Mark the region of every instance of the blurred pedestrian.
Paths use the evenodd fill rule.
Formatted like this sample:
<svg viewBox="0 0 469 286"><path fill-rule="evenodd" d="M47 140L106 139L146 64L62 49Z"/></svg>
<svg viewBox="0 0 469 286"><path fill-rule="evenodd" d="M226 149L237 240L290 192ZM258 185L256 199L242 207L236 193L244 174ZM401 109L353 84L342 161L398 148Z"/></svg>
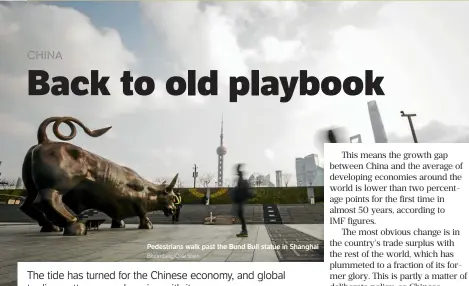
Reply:
<svg viewBox="0 0 469 286"><path fill-rule="evenodd" d="M252 191L251 193L249 182L243 177L242 164L238 164L236 170L237 170L238 180L237 185L234 189L232 195L233 204L235 205L236 209L236 217L240 220L241 226L241 232L235 236L240 237L248 237L247 227L244 215L244 206L249 199L252 198Z"/></svg>

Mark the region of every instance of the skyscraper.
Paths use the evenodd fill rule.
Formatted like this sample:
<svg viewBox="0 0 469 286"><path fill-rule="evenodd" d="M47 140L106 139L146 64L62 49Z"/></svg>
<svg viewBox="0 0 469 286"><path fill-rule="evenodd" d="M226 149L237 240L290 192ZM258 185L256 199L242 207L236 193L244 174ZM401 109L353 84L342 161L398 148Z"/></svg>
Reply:
<svg viewBox="0 0 469 286"><path fill-rule="evenodd" d="M277 170L276 173L276 187L282 187L282 172L281 170Z"/></svg>
<svg viewBox="0 0 469 286"><path fill-rule="evenodd" d="M374 100L368 102L368 107L370 119L374 136L375 142L376 143L388 143L387 135L385 131L384 127L376 101Z"/></svg>
<svg viewBox="0 0 469 286"><path fill-rule="evenodd" d="M298 186L312 186L318 173L319 161L317 154L311 154L303 158L296 158L296 177Z"/></svg>
<svg viewBox="0 0 469 286"><path fill-rule="evenodd" d="M220 141L220 145L216 150L218 157L218 169L217 173L218 175L218 179L217 183L218 187L222 187L223 185L223 178L224 158L224 154L225 156L227 151L223 144L223 117L222 115L221 126Z"/></svg>

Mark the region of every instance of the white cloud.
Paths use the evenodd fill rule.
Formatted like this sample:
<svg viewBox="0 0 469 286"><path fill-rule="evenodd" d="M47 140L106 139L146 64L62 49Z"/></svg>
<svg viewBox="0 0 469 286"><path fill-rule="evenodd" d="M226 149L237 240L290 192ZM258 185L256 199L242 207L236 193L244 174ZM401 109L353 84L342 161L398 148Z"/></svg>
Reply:
<svg viewBox="0 0 469 286"><path fill-rule="evenodd" d="M261 40L261 44L262 50L261 54L266 62L272 63L279 64L285 63L289 61L294 60L301 56L304 52L301 42L297 40L293 41L281 41L275 37L267 36Z"/></svg>
<svg viewBox="0 0 469 286"><path fill-rule="evenodd" d="M269 148L268 148L264 150L264 155L268 160L273 161L275 158L275 152Z"/></svg>
<svg viewBox="0 0 469 286"><path fill-rule="evenodd" d="M416 130L417 139L419 143L469 143L469 126L447 125L437 121L431 121L430 123ZM409 127L407 134L401 136L394 134L390 134L389 139L390 142L401 143L413 143L413 138L411 134L410 128Z"/></svg>
<svg viewBox="0 0 469 286"><path fill-rule="evenodd" d="M9 136L29 136L36 131L34 127L30 124L21 120L21 119L15 117L15 116L8 114L0 113L0 134L6 135Z"/></svg>
<svg viewBox="0 0 469 286"><path fill-rule="evenodd" d="M345 12L349 10L354 8L358 3L359 5L359 1L344 1L340 3L338 8L339 12Z"/></svg>
<svg viewBox="0 0 469 286"><path fill-rule="evenodd" d="M184 147L169 146L162 149L153 149L148 152L151 156L151 160L156 160L157 164L163 165L167 167L171 167L174 160L178 161L181 160L186 160L192 158L192 152ZM142 150L144 153L148 153L146 151Z"/></svg>
<svg viewBox="0 0 469 286"><path fill-rule="evenodd" d="M206 75L212 69L219 69L219 83L226 84L230 75L245 75L248 69L245 62L246 55L238 43L237 39L235 22L224 14L221 7L212 5L200 10L199 2L193 1L191 2L146 2L142 4L144 15L153 25L157 32L161 33L165 38L164 47L174 55L172 59L181 70L196 69L200 75Z"/></svg>
<svg viewBox="0 0 469 286"><path fill-rule="evenodd" d="M267 14L272 16L272 17L288 21L297 17L298 18L300 5L296 2L290 1L260 1L258 5L261 10Z"/></svg>
<svg viewBox="0 0 469 286"><path fill-rule="evenodd" d="M163 155L168 154L172 156L185 157L190 156L191 153L187 150L183 148L179 147L166 147L168 148L160 149L154 149L149 152L154 156L159 157L165 156Z"/></svg>
<svg viewBox="0 0 469 286"><path fill-rule="evenodd" d="M0 50L2 50L2 64L0 68L0 84L2 88L1 100L7 103L8 110L27 109L41 117L71 112L78 116L97 117L110 117L135 110L140 104L140 99L122 96L119 79L123 70L131 69L136 62L136 57L124 47L118 33L112 29L104 29L100 30L93 26L87 17L72 9L65 9L47 5L0 5L0 26L13 27L20 27L16 29L10 28L8 35L3 35L0 41ZM81 75L88 76L91 69L99 69L101 75L111 76L108 87L112 95L112 99L102 96L91 97L87 96L80 97L76 96L53 97L49 95L33 97L28 97L27 69L46 69L51 77L58 75L72 77ZM60 51L64 60L31 60L27 58L28 52L33 51Z"/></svg>

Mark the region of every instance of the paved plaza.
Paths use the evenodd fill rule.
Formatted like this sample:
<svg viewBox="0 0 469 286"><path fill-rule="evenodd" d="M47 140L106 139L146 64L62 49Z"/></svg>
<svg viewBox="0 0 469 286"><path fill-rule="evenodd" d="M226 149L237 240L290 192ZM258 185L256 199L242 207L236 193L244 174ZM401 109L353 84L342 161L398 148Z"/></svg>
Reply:
<svg viewBox="0 0 469 286"><path fill-rule="evenodd" d="M99 230L89 232L87 236L73 237L65 237L58 233L40 233L38 225L24 224L0 224L0 243L2 247L0 257L0 286L16 285L16 262L55 261L84 262L90 261L97 262L125 261L152 262L185 261L218 262L265 262L290 261L323 261L323 242L324 238L323 225L316 224L310 225L248 225L249 238L238 238L234 235L240 230L240 225L155 225L153 230L138 230L136 225L127 225L125 229L109 229L110 225L102 225ZM288 253L281 253L272 249L242 249L245 244L271 245L273 242L319 244L321 249L307 252L295 251ZM147 250L147 244L163 246L174 245L238 245L233 249L189 249ZM297 260L293 259L294 256L298 256Z"/></svg>

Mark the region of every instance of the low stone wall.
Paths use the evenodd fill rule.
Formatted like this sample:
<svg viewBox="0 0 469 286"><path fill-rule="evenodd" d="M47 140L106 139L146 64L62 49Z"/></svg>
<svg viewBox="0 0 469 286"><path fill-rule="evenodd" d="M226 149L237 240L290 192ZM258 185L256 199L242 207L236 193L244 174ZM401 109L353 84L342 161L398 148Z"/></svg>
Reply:
<svg viewBox="0 0 469 286"><path fill-rule="evenodd" d="M324 224L324 204L319 204L314 205L306 204L298 204L282 205L278 205L281 217L285 224ZM224 205L184 205L181 211L179 224L203 224L205 219L211 212L213 216L229 216L233 215L232 205L222 204ZM19 205L0 204L0 223L4 222L15 223L35 223L32 219L27 216L19 209ZM246 205L245 212L245 216L247 223L254 224L264 224L263 204ZM165 217L162 212L149 213L149 217L154 224L162 224L171 223L171 217ZM89 219L106 219L106 223L110 223L110 218L104 213L90 211L84 212L85 217L84 220ZM126 224L138 223L138 217L126 219Z"/></svg>

